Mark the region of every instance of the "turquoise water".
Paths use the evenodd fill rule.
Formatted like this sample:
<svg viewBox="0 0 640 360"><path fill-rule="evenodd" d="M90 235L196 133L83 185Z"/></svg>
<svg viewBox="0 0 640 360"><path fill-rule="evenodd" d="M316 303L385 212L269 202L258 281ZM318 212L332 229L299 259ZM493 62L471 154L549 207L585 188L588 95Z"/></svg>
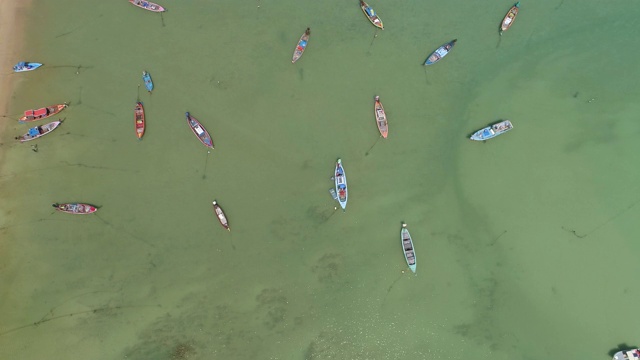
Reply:
<svg viewBox="0 0 640 360"><path fill-rule="evenodd" d="M370 2L385 23L385 31L375 31L354 1L335 3L303 1L162 1L169 11L161 16L136 9L125 1L97 3L35 0L32 26L26 31L29 46L19 58L46 63L37 72L21 74L11 105L13 115L29 108L70 101L62 127L38 142L38 153L11 139L28 128L13 121L2 135L2 203L0 289L0 355L23 359L467 359L607 358L607 352L621 342L636 343L640 326L630 318L640 298L637 282L639 190L636 162L639 106L633 37L640 26L627 2L523 1L516 24L499 39L496 28L511 3ZM334 161L342 157L350 188L347 212L337 211L329 193ZM513 122L515 130L483 144L466 140L467 134L505 117ZM415 243L418 265L417 276L408 274L399 239L401 221L407 222ZM77 217L52 212L51 202L83 201L103 206L95 216ZM211 132L216 147L209 155L183 120L188 110ZM380 140L373 114L373 95L380 95L389 118L390 138ZM431 51L455 37L459 43L443 61L426 69L420 65ZM148 125L143 141L136 140L132 112L138 98L145 103ZM290 61L296 42L308 25L312 33L305 55L293 66ZM226 211L232 230L229 234L217 223L210 204L215 198ZM140 73L150 71L156 86L152 96L145 92Z"/></svg>

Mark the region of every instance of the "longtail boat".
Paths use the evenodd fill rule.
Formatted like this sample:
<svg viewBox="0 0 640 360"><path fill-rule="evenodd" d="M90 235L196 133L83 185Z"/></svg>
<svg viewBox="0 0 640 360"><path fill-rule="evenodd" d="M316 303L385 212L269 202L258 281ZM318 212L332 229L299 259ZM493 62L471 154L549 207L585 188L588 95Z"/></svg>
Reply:
<svg viewBox="0 0 640 360"><path fill-rule="evenodd" d="M386 114L384 110L383 106L380 101L380 97L375 95L374 109L376 120L377 126L379 130L382 137L386 139L388 135L388 124Z"/></svg>
<svg viewBox="0 0 640 360"><path fill-rule="evenodd" d="M145 114L143 105L141 102L137 102L137 103L134 109L134 115L135 131L138 138L140 139L143 137L145 130L146 123L145 118Z"/></svg>
<svg viewBox="0 0 640 360"><path fill-rule="evenodd" d="M142 78L145 84L145 86L149 93L151 93L154 87L150 74L146 71L143 71Z"/></svg>
<svg viewBox="0 0 640 360"><path fill-rule="evenodd" d="M403 250L404 255L408 266L413 273L417 272L416 271L416 258L412 240L411 236L407 228L407 223L402 223L401 235L401 239Z"/></svg>
<svg viewBox="0 0 640 360"><path fill-rule="evenodd" d="M22 72L31 71L36 69L43 65L44 64L32 62L18 62L17 64L13 66L14 73L15 72Z"/></svg>
<svg viewBox="0 0 640 360"><path fill-rule="evenodd" d="M186 112L186 119L192 131L205 146L213 149L214 147L211 137L207 131L197 119L191 116L189 112Z"/></svg>
<svg viewBox="0 0 640 360"><path fill-rule="evenodd" d="M61 123L62 125L63 120L59 120L50 123L39 126L34 127L29 129L27 133L21 136L16 138L20 140L20 142L24 142L33 140L43 136L49 133L57 128Z"/></svg>
<svg viewBox="0 0 640 360"><path fill-rule="evenodd" d="M25 111L23 116L18 120L21 122L28 122L40 120L57 114L66 108L69 105L66 103L62 104L58 104L34 110L29 110Z"/></svg>
<svg viewBox="0 0 640 360"><path fill-rule="evenodd" d="M501 36L504 31L508 30L513 23L514 22L519 10L520 3L519 1L513 5L509 10L503 19L500 26L499 35L500 33Z"/></svg>
<svg viewBox="0 0 640 360"><path fill-rule="evenodd" d="M336 162L335 170L335 174L334 178L336 191L338 198L337 199L341 206L344 211L346 208L348 198L347 185L347 181L345 172L342 166L342 162L340 158Z"/></svg>
<svg viewBox="0 0 640 360"><path fill-rule="evenodd" d="M482 141L487 140L502 134L512 129L513 127L512 123L508 119L503 121L499 122L486 127L477 131L472 135L470 137L471 140Z"/></svg>
<svg viewBox="0 0 640 360"><path fill-rule="evenodd" d="M149 1L143 0L129 0L130 3L140 8L154 12L163 12L167 10L163 7L155 3Z"/></svg>
<svg viewBox="0 0 640 360"><path fill-rule="evenodd" d="M292 63L294 63L301 57L307 46L310 34L310 28L307 28L306 30L300 38L294 51L292 59Z"/></svg>
<svg viewBox="0 0 640 360"><path fill-rule="evenodd" d="M55 203L51 205L58 211L73 214L90 214L96 212L98 209L98 207L89 204L81 203L67 203L61 204Z"/></svg>
<svg viewBox="0 0 640 360"><path fill-rule="evenodd" d="M425 62L424 65L431 65L437 62L448 54L457 41L457 39L455 39L441 46L432 53L429 56Z"/></svg>
<svg viewBox="0 0 640 360"><path fill-rule="evenodd" d="M225 214L222 209L217 203L218 202L214 200L212 203L213 205L214 211L222 227L229 231L230 231L230 229L228 221Z"/></svg>
<svg viewBox="0 0 640 360"><path fill-rule="evenodd" d="M378 17L376 13L365 1L361 0L360 1L360 5L362 10L372 24L378 28L384 30L384 28L382 20Z"/></svg>

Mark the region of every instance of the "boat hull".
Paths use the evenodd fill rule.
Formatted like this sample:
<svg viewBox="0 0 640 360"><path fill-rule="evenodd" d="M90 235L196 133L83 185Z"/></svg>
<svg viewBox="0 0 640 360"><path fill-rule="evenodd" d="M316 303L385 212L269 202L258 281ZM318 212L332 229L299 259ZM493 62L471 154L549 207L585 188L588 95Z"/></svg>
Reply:
<svg viewBox="0 0 640 360"><path fill-rule="evenodd" d="M55 115L59 113L69 105L65 104L60 104L54 105L47 107L34 110L29 110L25 111L23 116L18 120L21 122L29 122L41 120Z"/></svg>
<svg viewBox="0 0 640 360"><path fill-rule="evenodd" d="M144 136L145 131L146 127L146 122L144 108L142 102L137 102L137 103L134 109L134 124L136 136L140 139Z"/></svg>
<svg viewBox="0 0 640 360"><path fill-rule="evenodd" d="M493 138L506 132L512 129L513 127L512 123L508 120L504 120L481 129L477 131L472 135L470 137L471 140L480 141L484 141Z"/></svg>
<svg viewBox="0 0 640 360"><path fill-rule="evenodd" d="M152 2L141 0L129 0L129 2L133 5L146 10L154 12L162 12L166 11L166 9L158 4Z"/></svg>
<svg viewBox="0 0 640 360"><path fill-rule="evenodd" d="M376 96L374 102L374 112L376 119L376 123L380 133L382 137L386 139L388 135L388 124L386 114L378 96Z"/></svg>
<svg viewBox="0 0 640 360"><path fill-rule="evenodd" d="M451 50L456 43L458 39L455 39L450 42L445 44L444 44L437 49L429 55L424 64L425 66L427 65L431 65L436 63L446 56Z"/></svg>
<svg viewBox="0 0 640 360"><path fill-rule="evenodd" d="M292 63L294 63L298 60L300 59L306 49L310 35L310 28L307 28L305 32L300 38L297 44L292 57Z"/></svg>
<svg viewBox="0 0 640 360"><path fill-rule="evenodd" d="M401 242L406 262L410 270L415 274L417 267L417 263L415 253L411 236L407 228L406 229L406 224L403 223L401 231Z"/></svg>
<svg viewBox="0 0 640 360"><path fill-rule="evenodd" d="M56 121L29 129L29 132L18 138L20 142L24 142L34 140L48 134L57 128L61 123L62 125L62 120Z"/></svg>
<svg viewBox="0 0 640 360"><path fill-rule="evenodd" d="M640 349L632 349L630 350L625 350L616 352L613 357L612 360L625 360L636 359L640 359Z"/></svg>
<svg viewBox="0 0 640 360"><path fill-rule="evenodd" d="M90 214L95 212L99 209L97 207L89 204L83 203L71 203L57 204L57 203L52 205L58 211L71 214L79 214L77 215L86 214Z"/></svg>
<svg viewBox="0 0 640 360"><path fill-rule="evenodd" d="M197 119L192 116L187 111L186 115L186 119L192 131L204 146L214 149L214 145L211 137L208 132Z"/></svg>
<svg viewBox="0 0 640 360"><path fill-rule="evenodd" d="M32 71L42 66L44 64L32 62L20 62L13 66L14 73L15 72L21 72Z"/></svg>
<svg viewBox="0 0 640 360"><path fill-rule="evenodd" d="M230 232L230 228L228 220L224 212L221 207L216 203L218 202L214 200L212 203L214 209L214 213L215 213L222 227Z"/></svg>
<svg viewBox="0 0 640 360"><path fill-rule="evenodd" d="M150 75L147 71L143 71L142 78L144 82L146 88L149 93L151 93L152 92L154 87L153 82Z"/></svg>
<svg viewBox="0 0 640 360"><path fill-rule="evenodd" d="M503 19L501 23L499 32L501 36L503 34L502 33L510 28L515 20L518 13L519 9L520 2L518 2L512 6Z"/></svg>
<svg viewBox="0 0 640 360"><path fill-rule="evenodd" d="M336 163L335 170L335 176L334 176L336 195L337 193L337 199L343 210L347 210L346 209L348 198L348 194L346 174L342 166L342 162L339 158Z"/></svg>
<svg viewBox="0 0 640 360"><path fill-rule="evenodd" d="M361 8L365 15L374 26L382 30L384 30L384 26L382 21L377 15L375 12L365 1L361 0L360 3Z"/></svg>

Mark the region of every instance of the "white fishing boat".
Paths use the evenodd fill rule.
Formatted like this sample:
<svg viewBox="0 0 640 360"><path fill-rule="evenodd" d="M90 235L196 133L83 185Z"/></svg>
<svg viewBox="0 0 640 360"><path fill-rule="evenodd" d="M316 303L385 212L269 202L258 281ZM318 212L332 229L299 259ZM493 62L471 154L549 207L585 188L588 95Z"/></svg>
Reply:
<svg viewBox="0 0 640 360"><path fill-rule="evenodd" d="M471 140L484 141L492 138L502 134L512 129L513 127L512 123L508 119L500 122L496 123L484 128L477 131L470 137Z"/></svg>

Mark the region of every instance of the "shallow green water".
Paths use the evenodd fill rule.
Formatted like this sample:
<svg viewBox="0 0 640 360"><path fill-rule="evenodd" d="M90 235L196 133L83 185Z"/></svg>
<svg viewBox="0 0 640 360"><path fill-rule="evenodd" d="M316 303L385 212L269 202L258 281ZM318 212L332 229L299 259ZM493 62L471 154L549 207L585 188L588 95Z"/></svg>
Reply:
<svg viewBox="0 0 640 360"><path fill-rule="evenodd" d="M231 1L162 2L170 10L161 17L133 7L125 1L96 3L59 0L55 10L49 2L34 1L34 26L28 30L30 48L21 58L47 64L37 72L22 74L11 113L68 100L72 105L60 115L67 118L61 129L37 141L39 152L10 140L28 128L15 122L2 137L5 158L0 184L3 196L2 235L0 354L23 359L173 359L299 359L537 359L558 357L607 359L607 352L621 342L634 343L640 326L628 318L640 299L637 283L639 171L635 168L639 127L634 49L625 45L640 28L632 12L618 13L624 2L524 1L515 25L499 39L496 25L512 3L476 4L396 1L373 3L387 29L376 33L355 2ZM350 186L347 212L337 211L328 192L335 158L342 157ZM465 135L504 117L514 122L514 131L483 144L470 142ZM408 275L399 240L401 221L408 222L417 252L418 276ZM95 216L77 217L52 212L51 202L84 201L103 206ZM190 111L212 134L216 149L209 154L186 126L184 111ZM373 115L373 95L380 95L389 117L390 137L380 141ZM132 110L138 96L144 102L149 127L143 141L135 139ZM427 70L420 65L431 51L454 38L460 40L449 56ZM296 41L308 25L312 33L307 51L296 65L289 63ZM219 226L210 207L214 198L224 207L232 226L230 234ZM144 92L142 70L150 71L156 86L153 96Z"/></svg>

